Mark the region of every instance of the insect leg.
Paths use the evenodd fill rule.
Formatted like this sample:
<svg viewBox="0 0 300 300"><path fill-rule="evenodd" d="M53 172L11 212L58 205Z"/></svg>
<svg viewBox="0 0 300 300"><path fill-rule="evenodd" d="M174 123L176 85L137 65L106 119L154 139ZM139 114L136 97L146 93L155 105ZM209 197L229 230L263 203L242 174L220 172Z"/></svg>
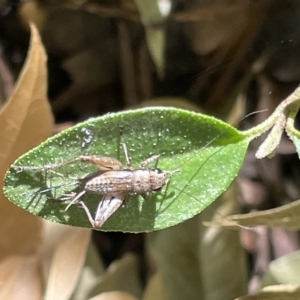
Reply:
<svg viewBox="0 0 300 300"><path fill-rule="evenodd" d="M70 195L66 195L62 200L71 200L71 202L69 203L65 209L66 212L70 207L72 205L87 192L84 190L80 192L76 194L72 193Z"/></svg>
<svg viewBox="0 0 300 300"><path fill-rule="evenodd" d="M109 156L95 155L85 156L87 155L83 156L82 155L80 161L83 162L92 164L96 166L101 170L107 171L112 170L120 170L123 168L121 162L115 158Z"/></svg>
<svg viewBox="0 0 300 300"><path fill-rule="evenodd" d="M76 162L80 162L92 164L96 166L101 170L118 170L122 169L122 165L120 161L114 158L109 156L95 155L82 155L75 158L59 163L53 164L49 164L42 166L16 166L16 168L20 171L28 170L39 171L44 171L53 169L69 165Z"/></svg>
<svg viewBox="0 0 300 300"><path fill-rule="evenodd" d="M84 202L82 201L79 202L85 211L88 218L91 224L94 228L100 228L106 222L108 218L120 208L125 200L126 196L124 193L119 193L117 194L112 194L104 196L102 200L100 202L97 208L97 209L95 216L95 220L92 216L88 208Z"/></svg>
<svg viewBox="0 0 300 300"><path fill-rule="evenodd" d="M160 156L161 155L154 155L150 157L145 160L141 163L140 167L143 168L152 163L158 161L158 160Z"/></svg>
<svg viewBox="0 0 300 300"><path fill-rule="evenodd" d="M122 134L122 131L120 130L121 145L122 145L124 152L126 160L126 164L128 169L132 169L132 162L130 157L129 154L127 146Z"/></svg>

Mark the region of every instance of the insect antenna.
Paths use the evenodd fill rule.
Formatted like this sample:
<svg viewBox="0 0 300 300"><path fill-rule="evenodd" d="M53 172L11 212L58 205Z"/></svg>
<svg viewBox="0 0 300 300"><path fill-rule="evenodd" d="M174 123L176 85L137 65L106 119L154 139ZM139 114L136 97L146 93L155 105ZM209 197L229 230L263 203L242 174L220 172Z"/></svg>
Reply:
<svg viewBox="0 0 300 300"><path fill-rule="evenodd" d="M213 153L206 158L199 166L192 176L184 185L182 189L179 188L172 185L170 185L172 188L186 195L192 199L201 203L202 205L207 206L206 204L202 202L194 196L189 193L185 191L186 187L191 183L198 174L203 166L208 162L211 157L226 147L226 144L218 149ZM170 176L175 173L175 172L180 170L180 167L184 165L190 161L202 151L223 135L226 133L224 132L218 135L214 138L208 142L207 141L206 145L193 155L187 159L178 166L173 170L169 172ZM235 226L245 229L253 231L257 230L254 228L241 225L234 221L227 218L219 213L215 211L216 214L225 219L229 222L233 224ZM244 117L242 120L251 115L252 115L257 112L253 112ZM264 110L260 111L257 111L259 112L266 111ZM169 182L168 182L167 187L168 189L169 183Z"/></svg>
<svg viewBox="0 0 300 300"><path fill-rule="evenodd" d="M229 222L233 224L235 226L239 227L243 229L251 230L252 231L256 231L256 229L254 228L241 225L234 221L229 219L225 216L221 215L221 214L214 210L214 214L215 212L220 218L225 219ZM172 185L171 187L176 190L177 190L181 193L185 194L186 195L192 199L196 201L205 206L205 208L209 208L209 206L189 193L184 191L179 188L176 187Z"/></svg>
<svg viewBox="0 0 300 300"><path fill-rule="evenodd" d="M264 112L269 111L269 109L264 109L256 111L255 111L248 114L241 118L238 122L239 123L241 122L252 115L253 115Z"/></svg>
<svg viewBox="0 0 300 300"><path fill-rule="evenodd" d="M185 164L191 160L205 149L211 144L219 138L223 136L226 132L222 132L211 140L206 143L197 153L186 160L178 166L177 167L176 169L181 167L181 166ZM264 110L260 110L252 112L246 115L237 122L239 123L241 122L252 115L267 111L269 110L267 109L262 109ZM224 148L226 145L223 146L223 147L218 150L218 151Z"/></svg>
<svg viewBox="0 0 300 300"><path fill-rule="evenodd" d="M174 172L174 171L179 169L180 171L180 167L184 165L193 159L203 151L210 145L220 137L226 133L224 132L221 133L209 141L200 149L195 154L188 158L183 162L179 165L172 171L170 172ZM217 152L224 148L227 145L225 145L219 149L214 153L211 155L213 155ZM201 168L205 162L199 167ZM206 161L211 157L211 156L206 159ZM198 169L196 173L198 173L199 170Z"/></svg>
<svg viewBox="0 0 300 300"><path fill-rule="evenodd" d="M60 185L48 188L49 189L45 189L41 191L39 191L29 194L29 196L33 196L41 194L44 194L50 191L55 190L61 188L63 188L78 184L78 182L71 182L71 183Z"/></svg>
<svg viewBox="0 0 300 300"><path fill-rule="evenodd" d="M28 196L32 197L31 196L41 195L44 194L53 190L56 190L61 188L65 188L71 186L80 184L80 181L76 178L67 176L69 177L69 178L73 180L73 181L69 183L56 186L50 186L49 188L42 190L37 191L28 195ZM64 175L53 170L47 170L50 172L60 177L65 178L65 176Z"/></svg>

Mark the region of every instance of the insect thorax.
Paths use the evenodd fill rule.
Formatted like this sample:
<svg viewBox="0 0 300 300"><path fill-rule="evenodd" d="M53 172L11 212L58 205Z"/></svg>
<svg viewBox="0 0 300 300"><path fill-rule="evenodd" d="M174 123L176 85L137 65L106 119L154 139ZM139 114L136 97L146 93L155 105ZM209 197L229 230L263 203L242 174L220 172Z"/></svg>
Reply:
<svg viewBox="0 0 300 300"><path fill-rule="evenodd" d="M155 169L139 169L132 171L134 172L133 183L134 188L134 192L137 193L141 194L146 193L153 191L159 191L166 183L166 181L167 173L157 168Z"/></svg>

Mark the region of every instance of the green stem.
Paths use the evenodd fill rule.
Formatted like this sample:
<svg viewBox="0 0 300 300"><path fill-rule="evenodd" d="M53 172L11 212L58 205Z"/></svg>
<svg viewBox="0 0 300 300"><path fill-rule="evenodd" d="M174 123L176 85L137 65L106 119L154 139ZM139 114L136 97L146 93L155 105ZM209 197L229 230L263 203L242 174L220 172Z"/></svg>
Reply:
<svg viewBox="0 0 300 300"><path fill-rule="evenodd" d="M291 109L293 110L290 110L287 118L286 131L286 132L291 139L296 136L298 138L300 138L300 133L299 131L295 129L294 124L295 118L298 112L298 110Z"/></svg>
<svg viewBox="0 0 300 300"><path fill-rule="evenodd" d="M293 93L280 103L273 113L263 122L260 124L250 129L243 132L245 135L251 137L251 138L255 138L261 135L270 129L276 122L282 113L288 113L290 118L290 111L287 112L287 109L292 109L290 110L297 113L298 110L300 106L300 85ZM296 113L294 116L295 117Z"/></svg>

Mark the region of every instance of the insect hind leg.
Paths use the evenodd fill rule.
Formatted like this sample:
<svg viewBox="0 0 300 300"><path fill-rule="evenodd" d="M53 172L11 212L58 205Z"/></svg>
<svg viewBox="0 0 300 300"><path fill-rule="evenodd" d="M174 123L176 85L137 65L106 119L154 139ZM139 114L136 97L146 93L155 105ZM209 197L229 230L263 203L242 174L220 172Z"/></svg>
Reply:
<svg viewBox="0 0 300 300"><path fill-rule="evenodd" d="M125 200L126 196L126 194L122 193L117 193L115 194L111 194L105 195L99 203L97 209L95 216L95 218L93 218L89 209L83 201L79 202L83 209L84 209L87 216L93 228L100 228L107 220L110 217L122 206Z"/></svg>

